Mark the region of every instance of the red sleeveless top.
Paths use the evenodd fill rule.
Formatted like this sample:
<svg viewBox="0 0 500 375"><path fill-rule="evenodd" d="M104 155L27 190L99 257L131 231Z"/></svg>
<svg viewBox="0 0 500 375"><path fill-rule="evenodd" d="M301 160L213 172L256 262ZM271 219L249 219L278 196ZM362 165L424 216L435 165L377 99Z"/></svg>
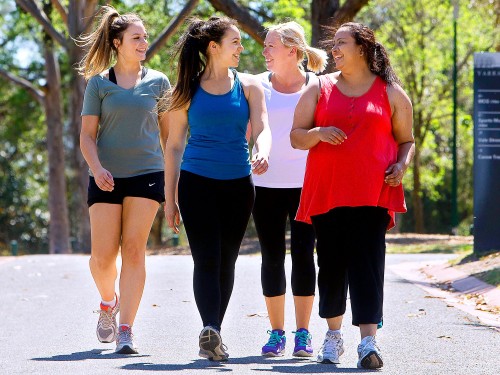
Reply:
<svg viewBox="0 0 500 375"><path fill-rule="evenodd" d="M391 217L388 229L394 226L395 212L407 212L402 185L391 187L384 182L386 169L397 161L398 146L392 134L391 109L386 89L386 84L378 75L368 91L360 97L349 97L341 93L328 75L320 76L321 90L314 117L314 126L319 127L335 126L345 132L347 139L340 145L333 145L321 141L309 151L301 198L296 220L311 223L311 216L325 213L337 207L377 206L387 208Z"/></svg>

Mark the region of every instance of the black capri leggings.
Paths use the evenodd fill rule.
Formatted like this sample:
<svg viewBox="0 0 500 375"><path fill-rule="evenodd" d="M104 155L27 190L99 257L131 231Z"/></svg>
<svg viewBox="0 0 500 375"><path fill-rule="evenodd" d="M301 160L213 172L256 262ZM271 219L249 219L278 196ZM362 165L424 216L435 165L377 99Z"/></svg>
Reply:
<svg viewBox="0 0 500 375"><path fill-rule="evenodd" d="M292 270L291 279L292 293L296 296L310 296L315 294L316 275L314 261L314 247L315 237L312 225L296 221L295 217L300 201L301 188L274 188L256 187L256 197L253 212L253 216L260 243L262 256L261 279L264 297L273 297L282 295L286 293L285 260L286 251L285 234L287 217L290 221Z"/></svg>
<svg viewBox="0 0 500 375"><path fill-rule="evenodd" d="M311 217L317 238L317 244L316 248L319 268L318 276L319 302L319 313L322 318L333 318L344 314L346 309L346 300L348 288L350 293L353 325L366 324L381 324L383 316L383 300L385 257L385 235L390 218L386 208L365 206L361 207L343 207L335 208L324 214Z"/></svg>
<svg viewBox="0 0 500 375"><path fill-rule="evenodd" d="M235 264L252 209L255 193L251 176L230 180L220 180L208 178L185 171L181 171L178 187L179 206L194 262L193 284L195 300L203 322L204 326L210 325L220 330L233 288Z"/></svg>

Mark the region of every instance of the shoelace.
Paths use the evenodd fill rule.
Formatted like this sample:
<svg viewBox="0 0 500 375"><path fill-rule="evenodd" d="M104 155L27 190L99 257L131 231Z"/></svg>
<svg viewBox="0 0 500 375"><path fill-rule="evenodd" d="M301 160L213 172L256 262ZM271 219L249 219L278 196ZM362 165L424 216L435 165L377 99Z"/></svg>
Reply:
<svg viewBox="0 0 500 375"><path fill-rule="evenodd" d="M276 332L270 331L268 329L267 333L270 334L270 337L266 345L267 346L274 346L278 344L282 340L282 336L280 335Z"/></svg>
<svg viewBox="0 0 500 375"><path fill-rule="evenodd" d="M323 346L324 350L323 351L328 353L332 353L335 351L334 350L338 353L342 347L342 343L341 339L338 339L332 336L327 336L324 341Z"/></svg>
<svg viewBox="0 0 500 375"><path fill-rule="evenodd" d="M380 351L380 348L376 342L375 338L373 337L372 337L366 341L364 345L363 344L359 344L358 347L358 352L360 352L364 351L367 346L369 345Z"/></svg>
<svg viewBox="0 0 500 375"><path fill-rule="evenodd" d="M118 341L121 342L131 342L133 337L133 335L131 329L127 329L125 330L120 330L118 334Z"/></svg>
<svg viewBox="0 0 500 375"><path fill-rule="evenodd" d="M295 334L299 345L302 346L306 346L309 344L308 339L309 341L312 337L310 333L309 332L301 331L302 332L292 331L294 332L291 332Z"/></svg>
<svg viewBox="0 0 500 375"><path fill-rule="evenodd" d="M104 310L100 309L101 310L94 311L94 313L99 313L100 315L99 320L102 325L103 328L108 328L114 325L114 317L113 310L109 311Z"/></svg>

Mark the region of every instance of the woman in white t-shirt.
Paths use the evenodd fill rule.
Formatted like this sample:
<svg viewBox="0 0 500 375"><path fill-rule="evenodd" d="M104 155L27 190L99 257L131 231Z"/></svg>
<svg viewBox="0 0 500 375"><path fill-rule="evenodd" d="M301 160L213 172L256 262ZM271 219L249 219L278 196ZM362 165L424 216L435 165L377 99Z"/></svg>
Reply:
<svg viewBox="0 0 500 375"><path fill-rule="evenodd" d="M259 75L264 88L273 143L269 158L273 160L266 174L253 176L256 194L253 216L259 239L262 255L261 281L271 325L269 341L262 348L262 356L282 356L285 348L284 313L286 284L284 267L286 250L285 237L287 217L290 221L292 269L291 282L295 305L296 321L294 356L309 357L313 355L308 327L314 298L316 278L313 254L315 238L312 226L294 220L298 208L305 170L307 151L293 149L290 144L289 134L292 126L295 108L304 88L317 78L314 74L306 73L301 65L306 54L308 62L307 68L314 72L320 72L324 70L327 58L326 52L309 46L305 39L303 28L297 22L287 22L269 28L265 41L263 53L268 71Z"/></svg>

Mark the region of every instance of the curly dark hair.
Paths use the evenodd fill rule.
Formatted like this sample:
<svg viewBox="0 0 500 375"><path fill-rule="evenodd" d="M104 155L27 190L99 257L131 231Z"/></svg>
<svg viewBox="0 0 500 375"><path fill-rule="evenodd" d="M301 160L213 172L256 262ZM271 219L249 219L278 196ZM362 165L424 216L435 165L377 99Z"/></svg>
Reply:
<svg viewBox="0 0 500 375"><path fill-rule="evenodd" d="M363 24L354 22L348 22L336 27L326 27L329 36L327 40L322 44L331 48L333 39L334 36L339 29L348 29L354 39L356 44L361 46L362 51L371 72L381 77L386 82L389 84L397 84L401 85L401 82L392 68L387 52L383 45L376 41L376 40L373 30Z"/></svg>

